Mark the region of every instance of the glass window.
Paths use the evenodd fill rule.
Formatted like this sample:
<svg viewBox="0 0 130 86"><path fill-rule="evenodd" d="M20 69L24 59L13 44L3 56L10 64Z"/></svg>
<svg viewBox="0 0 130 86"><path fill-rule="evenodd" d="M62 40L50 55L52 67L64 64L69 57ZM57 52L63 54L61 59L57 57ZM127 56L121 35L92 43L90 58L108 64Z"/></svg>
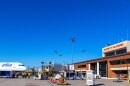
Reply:
<svg viewBox="0 0 130 86"><path fill-rule="evenodd" d="M125 49L120 50L116 51L117 56L119 54L127 53L126 52L128 51Z"/></svg>
<svg viewBox="0 0 130 86"><path fill-rule="evenodd" d="M86 68L86 65L79 65L78 68Z"/></svg>
<svg viewBox="0 0 130 86"><path fill-rule="evenodd" d="M106 56L111 56L115 55L115 52L110 52L106 53Z"/></svg>
<svg viewBox="0 0 130 86"><path fill-rule="evenodd" d="M101 77L107 77L107 62L100 62L99 64L99 68Z"/></svg>
<svg viewBox="0 0 130 86"><path fill-rule="evenodd" d="M26 66L24 65L18 65L21 66Z"/></svg>
<svg viewBox="0 0 130 86"><path fill-rule="evenodd" d="M97 64L95 63L91 63L91 70L93 70L94 74L97 74Z"/></svg>

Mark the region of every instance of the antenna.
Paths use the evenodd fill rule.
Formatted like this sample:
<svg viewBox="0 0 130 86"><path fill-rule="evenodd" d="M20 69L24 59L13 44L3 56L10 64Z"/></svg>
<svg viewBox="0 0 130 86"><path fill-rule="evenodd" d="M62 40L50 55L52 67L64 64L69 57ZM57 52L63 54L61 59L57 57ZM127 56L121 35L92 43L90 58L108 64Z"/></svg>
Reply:
<svg viewBox="0 0 130 86"><path fill-rule="evenodd" d="M128 28L127 30L127 41L128 39L129 33L128 32Z"/></svg>
<svg viewBox="0 0 130 86"><path fill-rule="evenodd" d="M109 44L110 46L110 42L111 42L109 39Z"/></svg>
<svg viewBox="0 0 130 86"><path fill-rule="evenodd" d="M124 41L123 34L123 33L120 34L122 35L121 42Z"/></svg>
<svg viewBox="0 0 130 86"><path fill-rule="evenodd" d="M117 41L120 42L120 36L118 32L117 35Z"/></svg>
<svg viewBox="0 0 130 86"><path fill-rule="evenodd" d="M109 40L106 46L110 46L110 40Z"/></svg>

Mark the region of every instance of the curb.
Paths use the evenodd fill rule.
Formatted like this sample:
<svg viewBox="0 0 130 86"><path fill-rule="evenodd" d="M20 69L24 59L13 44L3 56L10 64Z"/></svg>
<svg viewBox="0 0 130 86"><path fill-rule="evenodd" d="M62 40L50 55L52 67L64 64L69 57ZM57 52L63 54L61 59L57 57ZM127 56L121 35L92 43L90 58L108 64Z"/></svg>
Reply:
<svg viewBox="0 0 130 86"><path fill-rule="evenodd" d="M48 81L51 85L52 86L57 86L52 83L52 82Z"/></svg>

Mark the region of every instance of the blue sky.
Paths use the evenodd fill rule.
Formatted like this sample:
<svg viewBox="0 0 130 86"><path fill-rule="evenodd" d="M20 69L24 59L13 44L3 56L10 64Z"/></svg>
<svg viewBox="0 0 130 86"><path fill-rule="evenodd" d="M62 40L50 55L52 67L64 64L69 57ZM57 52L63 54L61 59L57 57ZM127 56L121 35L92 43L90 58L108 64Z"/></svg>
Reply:
<svg viewBox="0 0 130 86"><path fill-rule="evenodd" d="M28 66L40 66L40 61L56 61L60 63L71 63L71 47L70 38L73 37L75 38L74 49L74 62L101 57L101 48L110 42L112 44L120 41L123 39L127 39L127 32L130 34L130 0L0 0L0 61L18 61L23 63ZM60 58L59 55L54 53L54 50L57 50L59 54L64 55ZM84 48L87 52L81 52ZM130 40L130 35L128 37Z"/></svg>

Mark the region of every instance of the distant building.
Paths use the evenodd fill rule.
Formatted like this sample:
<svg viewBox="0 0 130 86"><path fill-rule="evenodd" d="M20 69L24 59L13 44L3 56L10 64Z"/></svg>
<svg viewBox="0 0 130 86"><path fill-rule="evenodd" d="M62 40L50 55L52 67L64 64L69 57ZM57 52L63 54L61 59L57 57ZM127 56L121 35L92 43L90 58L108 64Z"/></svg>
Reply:
<svg viewBox="0 0 130 86"><path fill-rule="evenodd" d="M39 71L43 71L41 70L49 72L50 71L55 71L59 72L65 70L67 70L66 66L64 65L52 62L48 62L50 63L44 63L42 66L42 68L39 68Z"/></svg>

